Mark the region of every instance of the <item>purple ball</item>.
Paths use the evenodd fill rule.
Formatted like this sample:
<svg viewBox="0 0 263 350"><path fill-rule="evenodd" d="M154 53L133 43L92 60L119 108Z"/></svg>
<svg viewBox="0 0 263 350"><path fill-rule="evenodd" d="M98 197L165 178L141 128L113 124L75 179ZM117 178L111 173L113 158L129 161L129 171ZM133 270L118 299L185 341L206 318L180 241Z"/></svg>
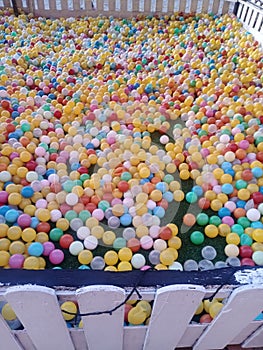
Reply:
<svg viewBox="0 0 263 350"><path fill-rule="evenodd" d="M120 225L120 221L118 217L114 216L113 216L109 218L108 221L108 225L111 229L115 229L119 227Z"/></svg>
<svg viewBox="0 0 263 350"><path fill-rule="evenodd" d="M229 216L226 216L222 218L222 223L225 224L230 225L228 226L233 226L234 224L235 223L233 218Z"/></svg>
<svg viewBox="0 0 263 350"><path fill-rule="evenodd" d="M48 242L44 242L43 245L44 250L43 251L43 256L49 256L51 252L55 249L55 246L53 242L47 241Z"/></svg>
<svg viewBox="0 0 263 350"><path fill-rule="evenodd" d="M19 216L17 220L18 225L23 229L23 228L30 227L31 223L31 216L27 214L23 214Z"/></svg>
<svg viewBox="0 0 263 350"><path fill-rule="evenodd" d="M49 259L51 263L55 265L59 265L64 259L64 254L62 250L58 249L54 249L49 255Z"/></svg>
<svg viewBox="0 0 263 350"><path fill-rule="evenodd" d="M23 267L23 265L25 258L22 254L15 254L11 256L9 260L9 264L10 268L19 269Z"/></svg>

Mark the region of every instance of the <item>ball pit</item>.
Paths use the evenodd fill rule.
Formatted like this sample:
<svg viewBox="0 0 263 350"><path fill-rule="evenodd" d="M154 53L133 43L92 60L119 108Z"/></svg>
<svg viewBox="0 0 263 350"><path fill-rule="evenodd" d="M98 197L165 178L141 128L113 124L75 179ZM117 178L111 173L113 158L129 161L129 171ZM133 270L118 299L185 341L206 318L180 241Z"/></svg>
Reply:
<svg viewBox="0 0 263 350"><path fill-rule="evenodd" d="M263 74L262 53L258 45L232 16L177 14L170 16L129 19L115 19L110 17L51 20L22 15L17 18L3 10L0 24L4 34L0 41L0 259L0 267L34 269L58 267L118 271L147 268L164 269L204 270L226 266L263 265L262 247L263 239L263 152ZM131 312L140 324L144 314L142 306ZM215 305L212 314L216 314L220 306Z"/></svg>

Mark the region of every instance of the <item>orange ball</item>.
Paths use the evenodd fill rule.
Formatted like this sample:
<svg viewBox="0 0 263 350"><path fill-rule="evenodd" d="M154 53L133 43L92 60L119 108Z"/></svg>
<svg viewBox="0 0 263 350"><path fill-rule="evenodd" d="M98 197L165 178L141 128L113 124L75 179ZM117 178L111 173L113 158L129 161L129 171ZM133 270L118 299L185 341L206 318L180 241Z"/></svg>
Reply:
<svg viewBox="0 0 263 350"><path fill-rule="evenodd" d="M196 219L194 215L190 213L186 214L185 214L183 218L183 223L187 226L191 227L192 226L196 223Z"/></svg>

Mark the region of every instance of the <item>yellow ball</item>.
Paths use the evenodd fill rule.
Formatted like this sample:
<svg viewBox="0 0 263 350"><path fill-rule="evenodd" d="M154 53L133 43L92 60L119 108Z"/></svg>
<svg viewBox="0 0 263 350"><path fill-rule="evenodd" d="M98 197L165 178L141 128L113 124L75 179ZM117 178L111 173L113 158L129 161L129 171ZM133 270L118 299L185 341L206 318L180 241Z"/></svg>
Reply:
<svg viewBox="0 0 263 350"><path fill-rule="evenodd" d="M130 248L124 247L125 248L121 248L118 253L118 256L121 261L130 261L132 257L132 252Z"/></svg>
<svg viewBox="0 0 263 350"><path fill-rule="evenodd" d="M160 254L160 262L164 265L168 266L170 265L176 260L174 255L172 251L167 249L163 250Z"/></svg>
<svg viewBox="0 0 263 350"><path fill-rule="evenodd" d="M139 170L139 174L142 179L148 178L150 175L150 169L147 167L143 167Z"/></svg>
<svg viewBox="0 0 263 350"><path fill-rule="evenodd" d="M255 229L252 234L252 237L254 241L261 243L263 243L263 229Z"/></svg>
<svg viewBox="0 0 263 350"><path fill-rule="evenodd" d="M234 233L229 233L226 237L226 241L228 244L232 244L237 245L240 243L240 238L238 234Z"/></svg>
<svg viewBox="0 0 263 350"><path fill-rule="evenodd" d="M8 321L11 321L16 319L16 315L9 303L6 303L3 307L1 313L4 319Z"/></svg>
<svg viewBox="0 0 263 350"><path fill-rule="evenodd" d="M108 251L107 251L104 256L104 260L106 264L107 265L111 265L109 266L116 265L119 259L117 252L116 252L112 250Z"/></svg>
<svg viewBox="0 0 263 350"><path fill-rule="evenodd" d="M37 209L35 213L36 217L42 222L46 222L50 220L51 216L50 215L50 211L48 209L44 209L40 208L41 209Z"/></svg>
<svg viewBox="0 0 263 350"><path fill-rule="evenodd" d="M64 320L69 321L75 318L77 313L77 307L75 303L71 301L66 301L60 306ZM63 312L64 311L69 312L75 314L73 315Z"/></svg>
<svg viewBox="0 0 263 350"><path fill-rule="evenodd" d="M119 270L117 271L130 271L132 270L132 266L131 263L130 263L126 261L121 261L118 265L117 269Z"/></svg>
<svg viewBox="0 0 263 350"><path fill-rule="evenodd" d="M15 241L20 239L22 233L22 229L18 226L13 226L8 229L7 236L10 240Z"/></svg>
<svg viewBox="0 0 263 350"><path fill-rule="evenodd" d="M218 234L219 233L218 228L214 225L207 225L205 228L204 232L207 237L211 238L215 238Z"/></svg>
<svg viewBox="0 0 263 350"><path fill-rule="evenodd" d="M222 303L218 302L213 302L210 306L209 308L209 312L210 316L214 319L219 313L223 307L224 305Z"/></svg>
<svg viewBox="0 0 263 350"><path fill-rule="evenodd" d="M23 241L29 243L27 242L31 242L35 240L36 236L36 231L32 228L27 228L22 231L22 237Z"/></svg>
<svg viewBox="0 0 263 350"><path fill-rule="evenodd" d="M245 201L249 199L251 194L249 193L251 192L246 189L241 189L239 190L238 191L237 195L240 200L244 200Z"/></svg>
<svg viewBox="0 0 263 350"><path fill-rule="evenodd" d="M146 318L147 318L145 309L139 306L139 307L136 306L129 311L128 316L128 322L131 324L135 325L139 325L145 322Z"/></svg>
<svg viewBox="0 0 263 350"><path fill-rule="evenodd" d="M7 266L9 261L10 255L7 251L0 251L0 267L4 267Z"/></svg>
<svg viewBox="0 0 263 350"><path fill-rule="evenodd" d="M0 226L0 238L3 238L7 236L7 234L9 227L7 224L1 223Z"/></svg>
<svg viewBox="0 0 263 350"><path fill-rule="evenodd" d="M102 238L103 243L110 246L111 245L113 245L113 241L114 242L116 238L116 234L112 231L105 231Z"/></svg>
<svg viewBox="0 0 263 350"><path fill-rule="evenodd" d="M23 267L24 269L31 270L39 270L40 266L40 262L38 258L33 256L29 256L31 257L27 257L24 262Z"/></svg>
<svg viewBox="0 0 263 350"><path fill-rule="evenodd" d="M78 255L78 260L80 264L85 265L89 265L93 258L93 255L91 251L86 249L82 250Z"/></svg>
<svg viewBox="0 0 263 350"><path fill-rule="evenodd" d="M22 199L22 197L20 193L11 193L8 197L8 203L11 205L19 205L21 203Z"/></svg>
<svg viewBox="0 0 263 350"><path fill-rule="evenodd" d="M183 201L183 200L185 196L183 191L181 190L175 190L173 194L174 199L176 202L180 202Z"/></svg>

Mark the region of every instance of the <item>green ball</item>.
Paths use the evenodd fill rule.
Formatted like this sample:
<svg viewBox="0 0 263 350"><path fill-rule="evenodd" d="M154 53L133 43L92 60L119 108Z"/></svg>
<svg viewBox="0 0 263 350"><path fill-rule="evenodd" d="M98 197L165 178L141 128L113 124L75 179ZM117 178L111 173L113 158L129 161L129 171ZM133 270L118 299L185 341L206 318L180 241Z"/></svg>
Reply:
<svg viewBox="0 0 263 350"><path fill-rule="evenodd" d="M78 217L83 221L81 222L85 223L87 219L91 217L91 213L87 210L83 210L79 213Z"/></svg>
<svg viewBox="0 0 263 350"><path fill-rule="evenodd" d="M101 200L98 204L98 208L103 210L104 212L110 207L110 203L109 202L105 200Z"/></svg>
<svg viewBox="0 0 263 350"><path fill-rule="evenodd" d="M204 213L201 213L197 215L197 224L201 226L204 226L208 224L209 220L209 219L208 215Z"/></svg>
<svg viewBox="0 0 263 350"><path fill-rule="evenodd" d="M51 240L54 241L59 241L59 240L63 234L63 231L61 229L57 228L53 228L50 232L49 235Z"/></svg>
<svg viewBox="0 0 263 350"><path fill-rule="evenodd" d="M123 238L121 237L119 237L115 239L113 243L113 248L117 250L121 250L119 249L126 247L126 245L127 241Z"/></svg>
<svg viewBox="0 0 263 350"><path fill-rule="evenodd" d="M203 243L205 238L203 233L199 231L195 231L191 233L190 238L191 242L196 245L199 245Z"/></svg>
<svg viewBox="0 0 263 350"><path fill-rule="evenodd" d="M241 179L239 180L237 180L235 186L237 190L238 190L242 189L247 188L248 183L245 181Z"/></svg>
<svg viewBox="0 0 263 350"><path fill-rule="evenodd" d="M240 217L239 219L238 217L237 223L243 227L243 228L247 228L250 227L251 223L250 224L250 220L245 217Z"/></svg>
<svg viewBox="0 0 263 350"><path fill-rule="evenodd" d="M173 180L174 182L174 177L170 174L166 174L164 177L163 181L168 184L170 184Z"/></svg>
<svg viewBox="0 0 263 350"><path fill-rule="evenodd" d="M80 175L80 179L83 183L84 182L89 179L90 179L90 175L88 174L82 174Z"/></svg>
<svg viewBox="0 0 263 350"><path fill-rule="evenodd" d="M71 210L69 210L65 215L65 217L70 223L72 219L73 221L73 219L78 217L78 215L75 211Z"/></svg>
<svg viewBox="0 0 263 350"><path fill-rule="evenodd" d="M123 172L121 175L121 180L125 181L129 181L132 177L131 173L127 172Z"/></svg>
<svg viewBox="0 0 263 350"><path fill-rule="evenodd" d="M197 200L198 198L196 193L194 192L188 192L186 195L186 201L189 203L193 203L197 202Z"/></svg>
<svg viewBox="0 0 263 350"><path fill-rule="evenodd" d="M242 246L244 245L251 246L253 242L252 238L247 234L243 233L242 235L241 233L240 240L240 245Z"/></svg>
<svg viewBox="0 0 263 350"><path fill-rule="evenodd" d="M232 224L231 231L235 233L237 233L240 237L243 233L244 235L244 229L242 225L238 224L234 224L233 226Z"/></svg>
<svg viewBox="0 0 263 350"><path fill-rule="evenodd" d="M221 217L219 217L215 215L214 215L210 217L209 220L209 224L216 226L219 226L222 222L220 218Z"/></svg>

